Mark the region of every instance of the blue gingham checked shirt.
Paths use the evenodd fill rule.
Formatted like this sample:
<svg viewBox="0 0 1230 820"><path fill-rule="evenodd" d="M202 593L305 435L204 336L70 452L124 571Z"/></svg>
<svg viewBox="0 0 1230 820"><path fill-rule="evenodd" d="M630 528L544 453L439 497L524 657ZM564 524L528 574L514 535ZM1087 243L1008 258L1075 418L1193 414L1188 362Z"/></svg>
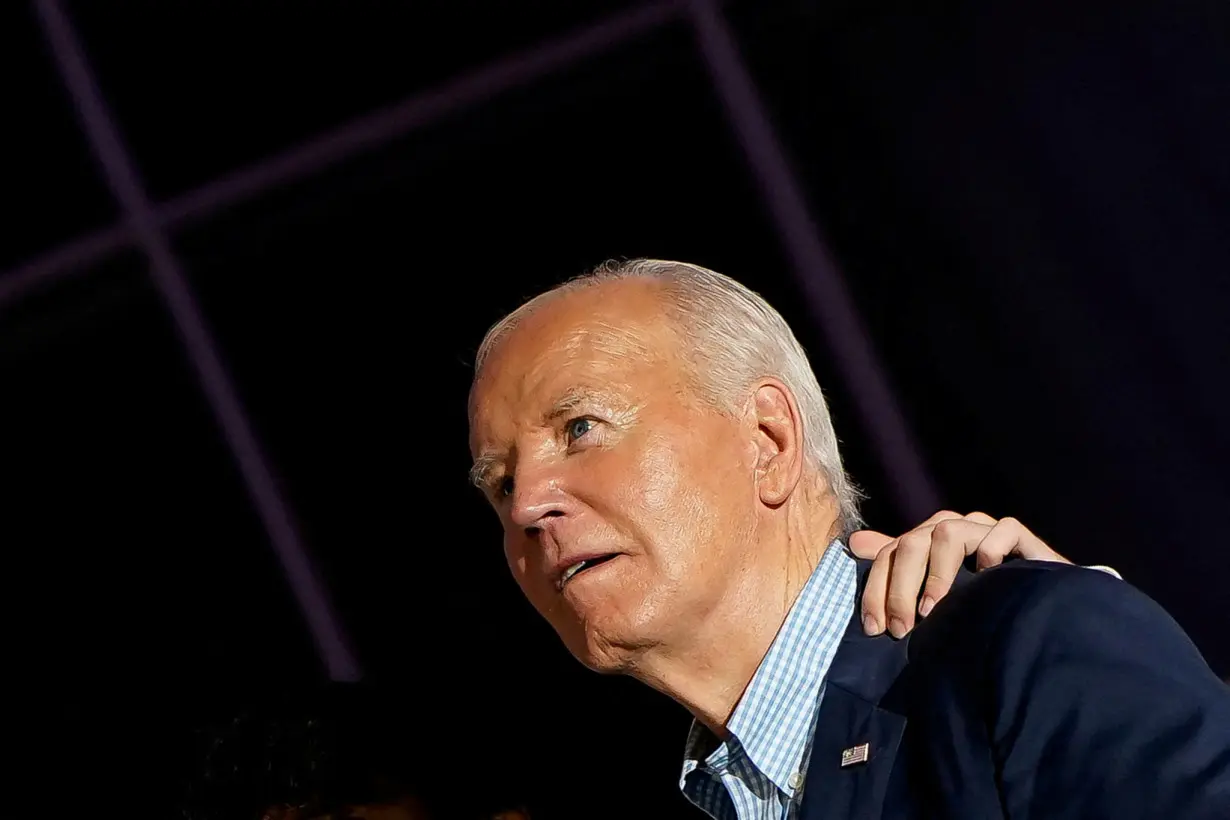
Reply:
<svg viewBox="0 0 1230 820"><path fill-rule="evenodd" d="M689 733L679 787L691 802L717 820L791 820L797 817L810 749L827 672L854 611L857 577L855 561L839 541L831 543L798 597L728 723L729 739L723 742L699 722L694 722Z"/></svg>

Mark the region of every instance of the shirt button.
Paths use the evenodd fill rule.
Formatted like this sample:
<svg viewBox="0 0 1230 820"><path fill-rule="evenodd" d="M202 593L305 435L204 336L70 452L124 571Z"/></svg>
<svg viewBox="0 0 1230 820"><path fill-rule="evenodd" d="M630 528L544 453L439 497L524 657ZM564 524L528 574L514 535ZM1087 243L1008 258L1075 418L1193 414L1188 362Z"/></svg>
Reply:
<svg viewBox="0 0 1230 820"><path fill-rule="evenodd" d="M800 772L796 772L790 776L788 783L789 787L793 790L800 788L804 782L804 775Z"/></svg>

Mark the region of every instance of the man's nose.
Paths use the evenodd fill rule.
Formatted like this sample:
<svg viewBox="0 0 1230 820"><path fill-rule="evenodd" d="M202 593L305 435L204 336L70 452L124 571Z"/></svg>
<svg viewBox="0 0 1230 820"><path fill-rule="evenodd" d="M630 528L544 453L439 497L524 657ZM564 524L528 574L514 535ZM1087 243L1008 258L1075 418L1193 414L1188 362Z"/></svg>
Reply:
<svg viewBox="0 0 1230 820"><path fill-rule="evenodd" d="M547 466L522 465L514 477L510 518L515 525L524 529L529 536L535 536L542 528L544 520L563 515L567 512L567 495L561 488L558 474Z"/></svg>

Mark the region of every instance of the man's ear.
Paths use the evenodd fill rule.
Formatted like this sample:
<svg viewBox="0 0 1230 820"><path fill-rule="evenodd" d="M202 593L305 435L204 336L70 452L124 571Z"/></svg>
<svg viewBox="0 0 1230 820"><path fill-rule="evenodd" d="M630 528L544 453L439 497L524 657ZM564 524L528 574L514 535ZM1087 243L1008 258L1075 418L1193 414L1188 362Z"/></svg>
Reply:
<svg viewBox="0 0 1230 820"><path fill-rule="evenodd" d="M756 386L753 396L753 407L756 422L757 470L757 485L761 500L771 506L778 506L786 501L798 485L803 471L804 461L802 420L793 393L777 379L765 379Z"/></svg>

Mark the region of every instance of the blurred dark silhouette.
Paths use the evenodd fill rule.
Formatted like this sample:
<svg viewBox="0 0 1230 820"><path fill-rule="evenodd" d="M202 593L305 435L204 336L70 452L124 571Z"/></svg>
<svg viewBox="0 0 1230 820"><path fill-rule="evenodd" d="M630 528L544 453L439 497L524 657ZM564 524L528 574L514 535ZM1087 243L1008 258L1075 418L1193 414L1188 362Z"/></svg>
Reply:
<svg viewBox="0 0 1230 820"><path fill-rule="evenodd" d="M473 791L458 796L439 772L441 761L433 759L432 749L419 746L413 728L399 718L394 699L366 685L333 685L326 688L252 698L242 711L228 719L210 721L198 731L184 785L180 817L184 820L313 820L317 818L368 818L372 820L434 820L438 818L479 816L481 806L466 804Z"/></svg>

